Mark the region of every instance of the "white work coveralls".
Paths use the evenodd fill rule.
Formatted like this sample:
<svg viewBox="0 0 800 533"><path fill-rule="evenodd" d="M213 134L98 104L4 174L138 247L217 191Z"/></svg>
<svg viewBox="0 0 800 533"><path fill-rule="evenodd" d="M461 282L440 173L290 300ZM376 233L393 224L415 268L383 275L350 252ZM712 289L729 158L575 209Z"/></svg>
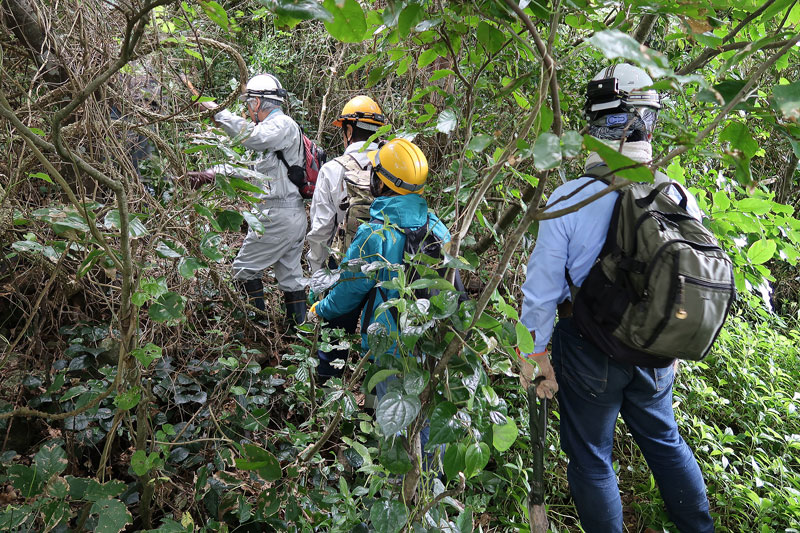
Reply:
<svg viewBox="0 0 800 533"><path fill-rule="evenodd" d="M302 248L307 226L304 204L297 187L289 180L287 168L275 155L274 151L282 151L289 165L303 165L303 151L299 126L279 109L275 109L261 122L257 124L224 110L214 115L214 119L229 136L237 136L250 129L250 135L241 142L242 146L258 153L259 157L254 166L254 170L268 177L268 180L252 179L255 185L261 188L266 194L255 194L260 200L256 207L258 217L264 228L263 234L259 235L250 228L232 267L234 279L244 281L258 279L266 268L273 266L278 288L285 292L304 290L301 262ZM213 170L230 175L237 175L236 169L228 165L220 165Z"/></svg>
<svg viewBox="0 0 800 533"><path fill-rule="evenodd" d="M339 208L347 196L347 190L344 178L345 170L343 166L332 159L326 163L321 169L317 179L316 187L310 210L311 222L311 229L307 236L309 251L306 255L312 274L318 271L328 258L330 254L329 249L336 235L337 229L344 219L346 211ZM366 150L361 151L366 141L357 141L346 147L344 154L354 156L360 165L364 168L370 162L367 156L367 151L374 151L378 149L377 143L370 143ZM343 253L347 250L339 250Z"/></svg>

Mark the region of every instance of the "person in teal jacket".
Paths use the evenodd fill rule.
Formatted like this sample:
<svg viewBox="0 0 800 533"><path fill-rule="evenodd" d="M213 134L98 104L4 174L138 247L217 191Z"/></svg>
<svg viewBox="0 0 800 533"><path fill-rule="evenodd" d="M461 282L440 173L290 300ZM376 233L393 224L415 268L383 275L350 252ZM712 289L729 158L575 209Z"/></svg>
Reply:
<svg viewBox="0 0 800 533"><path fill-rule="evenodd" d="M450 235L445 225L429 210L425 198L421 196L427 179L428 169L427 159L417 146L405 139L393 139L376 151L367 153L373 164L370 188L375 199L370 208L371 221L360 226L343 260L343 264L363 262L362 268L354 272L346 268L342 269L339 280L324 299L314 304L310 311L326 321L363 306L361 318L362 357L369 353L368 334L388 335L392 341L385 353L369 354L380 366L390 366L392 361L385 361L386 357L398 357L398 326L391 310L378 310L381 303L399 296L398 291L377 286L379 282L388 281L397 276L397 272L386 267L369 269L369 263L381 262L402 265L406 235L401 230L416 230L426 225L443 246L450 241ZM378 408L394 376L376 385ZM434 451L424 453L424 465L432 465L443 446ZM419 434L423 450L428 440L430 428L426 425Z"/></svg>
<svg viewBox="0 0 800 533"><path fill-rule="evenodd" d="M442 244L449 242L451 237L447 228L428 208L425 198L420 195L427 179L428 165L425 156L417 146L404 139L394 139L378 150L368 154L373 163L371 190L375 199L370 209L371 221L360 226L344 258L342 263L361 261L366 263L381 262L399 264L403 262L405 236L399 229L418 229L427 223L430 230ZM310 311L324 320L329 320L347 313L363 305L361 320L362 344L362 354L368 352L367 332L382 328L393 339L397 339L397 325L390 310L376 311L382 302L398 297L397 290L380 288L373 291L377 283L396 277L397 272L384 267L373 271L363 267L358 273L343 268L338 282L321 301L314 304ZM397 345L393 342L387 352L396 355ZM382 354L370 354L377 359ZM382 395L379 387L378 396Z"/></svg>

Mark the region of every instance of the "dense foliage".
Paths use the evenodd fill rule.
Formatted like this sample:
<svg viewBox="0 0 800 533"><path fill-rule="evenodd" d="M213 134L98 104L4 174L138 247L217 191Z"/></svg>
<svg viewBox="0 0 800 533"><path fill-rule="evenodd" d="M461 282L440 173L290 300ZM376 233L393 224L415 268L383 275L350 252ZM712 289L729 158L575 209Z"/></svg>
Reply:
<svg viewBox="0 0 800 533"><path fill-rule="evenodd" d="M624 0L444 1L270 0L251 1L85 0L77 5L39 0L0 0L0 288L0 428L4 437L0 457L0 527L5 531L435 531L526 531L531 449L526 398L515 376L513 347L533 344L518 315L526 264L551 190L578 172L588 151L597 151L629 180L649 181L657 167L691 188L708 217L706 221L734 260L739 301L712 354L702 362L681 365L675 388L678 425L700 461L719 531L796 531L800 526L798 308L800 105L800 4L792 0ZM427 153L432 172L426 197L455 236L441 266L418 256L423 279L409 281L402 267L392 285L402 297L386 303L402 317L401 359L358 359L323 391L313 381L317 345L358 344L360 340L309 323L291 334L282 323L278 292L268 293L268 315L255 322L231 280L229 268L246 222L257 227L250 182L217 176L214 186L191 190L185 173L222 162L245 164L253 157L213 126L179 78L185 74L203 94L241 113L236 97L250 73L275 72L291 92L290 114L331 154L342 150L331 120L350 96L366 92L377 99L392 122L379 135L412 137ZM587 78L612 61L630 61L646 68L669 99L660 116L652 168L638 165L584 134L581 110ZM633 531L671 528L651 474L622 424L615 449L627 527ZM548 515L553 531L578 530L558 441L558 408L550 413L546 474ZM431 446L446 445L440 477L421 469L418 435L426 418L431 420ZM462 303L434 266L462 269L472 300ZM364 396L389 375L396 378L380 410L363 405ZM427 305L415 300L414 288L440 289ZM374 334L369 351L380 354L393 339Z"/></svg>

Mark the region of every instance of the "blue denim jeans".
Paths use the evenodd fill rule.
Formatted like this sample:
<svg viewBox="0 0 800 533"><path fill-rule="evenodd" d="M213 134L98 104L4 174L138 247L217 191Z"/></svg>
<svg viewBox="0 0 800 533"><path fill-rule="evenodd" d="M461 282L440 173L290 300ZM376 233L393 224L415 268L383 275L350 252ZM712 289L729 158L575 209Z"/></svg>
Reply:
<svg viewBox="0 0 800 533"><path fill-rule="evenodd" d="M569 458L568 479L571 493L584 529L588 533L613 533L623 531L623 515L616 475L611 465L615 423L620 414L641 450L656 480L670 518L681 532L710 532L714 530L702 474L691 450L679 434L672 407L674 366L658 369L639 367L614 361L580 334L570 318L558 321L553 337L552 361L559 386L560 431L562 448Z"/></svg>

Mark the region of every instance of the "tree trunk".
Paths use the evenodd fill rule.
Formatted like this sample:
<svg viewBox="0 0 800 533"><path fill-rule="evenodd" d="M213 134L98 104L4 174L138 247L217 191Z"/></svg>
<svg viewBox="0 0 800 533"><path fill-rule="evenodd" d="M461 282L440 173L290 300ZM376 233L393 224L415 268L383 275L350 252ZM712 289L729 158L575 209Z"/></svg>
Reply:
<svg viewBox="0 0 800 533"><path fill-rule="evenodd" d="M648 14L643 16L633 33L632 37L641 44L645 44L654 26L658 16L657 14Z"/></svg>
<svg viewBox="0 0 800 533"><path fill-rule="evenodd" d="M42 75L46 83L56 87L69 81L65 71L61 67L48 39L44 29L35 15L37 10L26 0L4 0L1 4L3 22L26 47L29 51L33 59L42 71Z"/></svg>

